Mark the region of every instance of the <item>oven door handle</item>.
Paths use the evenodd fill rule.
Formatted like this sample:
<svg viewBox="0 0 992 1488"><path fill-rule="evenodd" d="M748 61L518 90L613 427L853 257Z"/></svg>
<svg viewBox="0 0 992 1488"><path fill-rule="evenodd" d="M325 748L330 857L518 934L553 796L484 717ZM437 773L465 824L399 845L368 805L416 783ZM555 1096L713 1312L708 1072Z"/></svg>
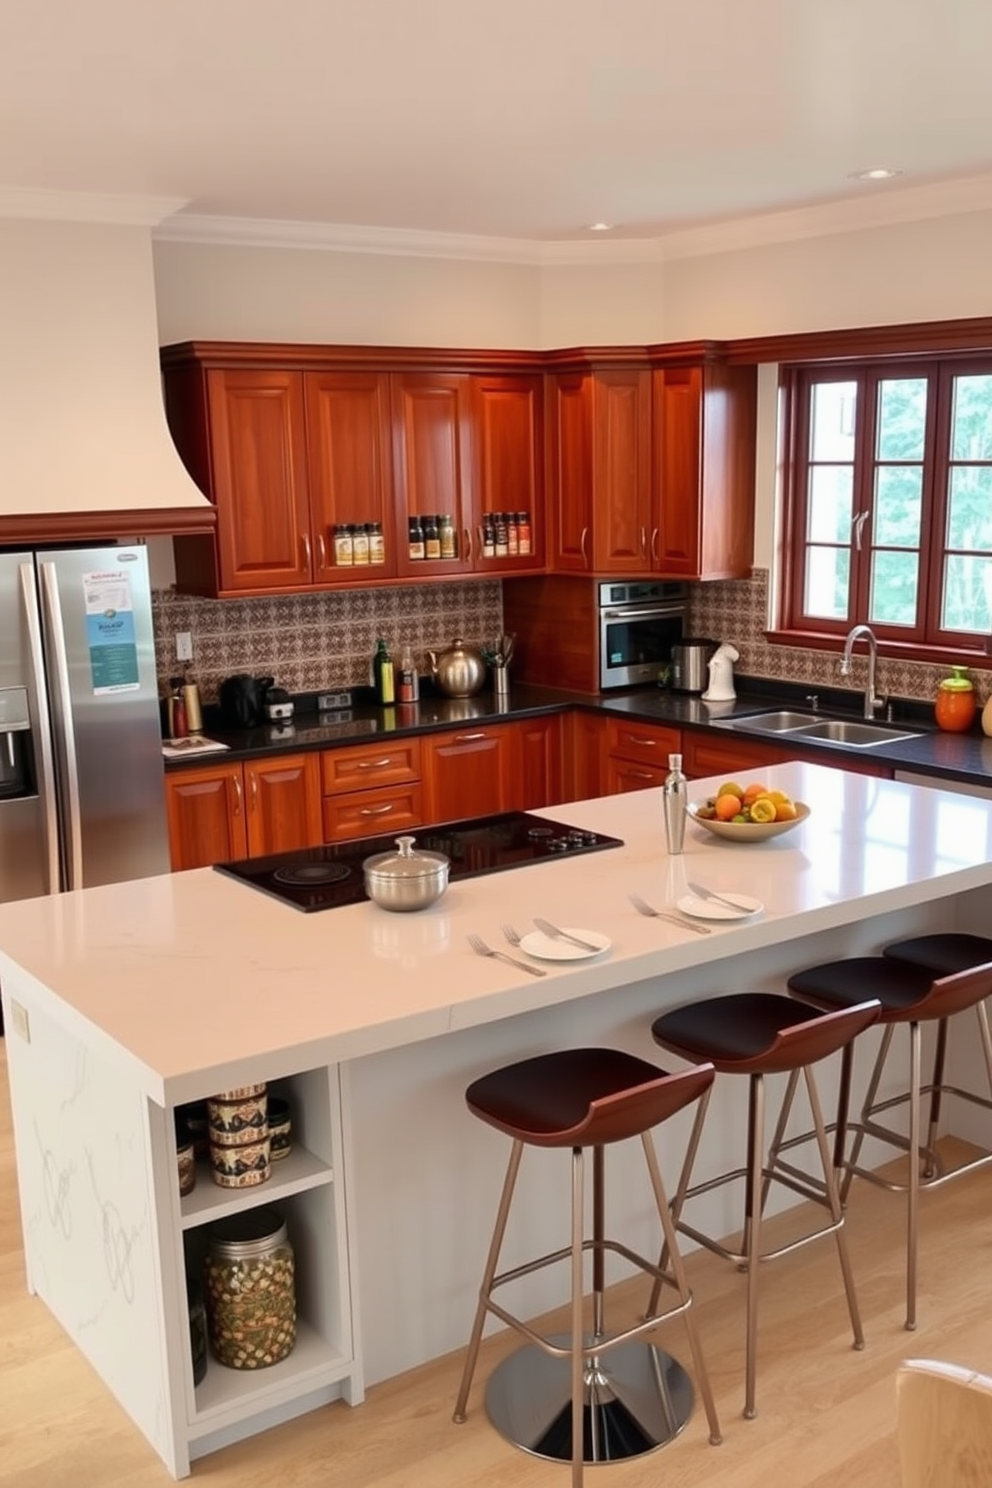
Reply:
<svg viewBox="0 0 992 1488"><path fill-rule="evenodd" d="M677 617L684 614L684 607L680 605L669 607L652 606L642 607L630 607L602 610L601 615L603 619L670 618Z"/></svg>

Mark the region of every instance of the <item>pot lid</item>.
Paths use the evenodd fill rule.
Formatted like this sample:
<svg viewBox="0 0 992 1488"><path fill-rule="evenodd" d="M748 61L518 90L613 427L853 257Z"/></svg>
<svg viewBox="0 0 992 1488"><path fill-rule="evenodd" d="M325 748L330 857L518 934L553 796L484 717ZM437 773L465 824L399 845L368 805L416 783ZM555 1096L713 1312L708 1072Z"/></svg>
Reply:
<svg viewBox="0 0 992 1488"><path fill-rule="evenodd" d="M428 851L415 851L413 847L415 840L413 836L406 835L396 838L398 851L377 854L364 860L363 867L365 871L394 879L414 879L436 875L440 868L448 868L450 861L446 855Z"/></svg>

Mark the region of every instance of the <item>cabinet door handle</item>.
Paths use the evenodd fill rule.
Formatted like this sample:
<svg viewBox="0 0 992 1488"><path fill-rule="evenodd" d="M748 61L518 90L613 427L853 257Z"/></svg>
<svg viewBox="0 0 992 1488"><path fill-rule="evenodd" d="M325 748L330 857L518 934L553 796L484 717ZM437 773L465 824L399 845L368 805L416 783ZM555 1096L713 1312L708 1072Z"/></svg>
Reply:
<svg viewBox="0 0 992 1488"><path fill-rule="evenodd" d="M360 808L358 815L367 817L372 816L378 816L390 813L395 809L393 803L386 803L373 807Z"/></svg>
<svg viewBox="0 0 992 1488"><path fill-rule="evenodd" d="M319 571L324 571L326 567L326 547L323 533L321 531L317 538L318 564Z"/></svg>
<svg viewBox="0 0 992 1488"><path fill-rule="evenodd" d="M251 808L254 812L257 808L258 796L258 783L257 776L252 774L250 778L251 792Z"/></svg>
<svg viewBox="0 0 992 1488"><path fill-rule="evenodd" d="M234 815L238 816L242 815L243 794L241 780L235 776L232 781L235 794Z"/></svg>
<svg viewBox="0 0 992 1488"><path fill-rule="evenodd" d="M627 769L624 773L627 778L654 781L655 777L653 774L635 769Z"/></svg>
<svg viewBox="0 0 992 1488"><path fill-rule="evenodd" d="M486 733L481 731L467 734L460 734L455 737L455 742L460 744L463 743L473 742L486 739Z"/></svg>
<svg viewBox="0 0 992 1488"><path fill-rule="evenodd" d="M580 541L580 552L583 563L588 566L586 547L588 528L584 526L582 530Z"/></svg>
<svg viewBox="0 0 992 1488"><path fill-rule="evenodd" d="M638 746L657 747L658 741L649 737L644 737L630 736L630 744Z"/></svg>
<svg viewBox="0 0 992 1488"><path fill-rule="evenodd" d="M311 566L311 547L309 533L302 533L302 540L304 555L304 561L306 569L310 572Z"/></svg>
<svg viewBox="0 0 992 1488"><path fill-rule="evenodd" d="M372 761L363 761L357 762L356 767L359 771L384 768L394 763L393 757L388 756Z"/></svg>
<svg viewBox="0 0 992 1488"><path fill-rule="evenodd" d="M463 530L464 546L464 557L467 562L472 561L473 547L473 543L471 529L467 527Z"/></svg>
<svg viewBox="0 0 992 1488"><path fill-rule="evenodd" d="M651 542L651 560L656 563L658 558L657 547L659 533L659 529L656 527L652 529Z"/></svg>
<svg viewBox="0 0 992 1488"><path fill-rule="evenodd" d="M647 549L647 535L646 528L642 526L640 530L640 553L642 557L646 555Z"/></svg>

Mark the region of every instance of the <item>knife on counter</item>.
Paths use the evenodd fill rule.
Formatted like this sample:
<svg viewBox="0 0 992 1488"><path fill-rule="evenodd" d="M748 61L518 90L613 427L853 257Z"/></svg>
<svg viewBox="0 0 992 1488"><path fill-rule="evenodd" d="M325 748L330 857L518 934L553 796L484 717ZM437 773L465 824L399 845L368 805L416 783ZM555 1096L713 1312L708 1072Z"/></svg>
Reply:
<svg viewBox="0 0 992 1488"><path fill-rule="evenodd" d="M545 919L534 917L533 922L537 929L550 938L561 940L580 948L593 952L599 952L603 947L592 943L557 927Z"/></svg>
<svg viewBox="0 0 992 1488"><path fill-rule="evenodd" d="M753 912L753 904L747 905L708 889L701 885L687 881L686 886L693 895L702 900L714 902L735 910L746 913Z"/></svg>

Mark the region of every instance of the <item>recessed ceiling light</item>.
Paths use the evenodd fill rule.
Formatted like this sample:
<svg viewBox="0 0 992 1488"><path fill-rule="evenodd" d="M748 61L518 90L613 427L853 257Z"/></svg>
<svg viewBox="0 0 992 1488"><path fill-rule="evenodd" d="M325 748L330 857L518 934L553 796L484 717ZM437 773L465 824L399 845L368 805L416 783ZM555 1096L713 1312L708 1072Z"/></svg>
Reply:
<svg viewBox="0 0 992 1488"><path fill-rule="evenodd" d="M877 167L851 173L850 178L859 181L874 181L885 180L902 175L903 171L899 169Z"/></svg>
<svg viewBox="0 0 992 1488"><path fill-rule="evenodd" d="M597 223L590 224L588 230L596 232L604 232L612 229L612 224L605 222L595 222Z"/></svg>

